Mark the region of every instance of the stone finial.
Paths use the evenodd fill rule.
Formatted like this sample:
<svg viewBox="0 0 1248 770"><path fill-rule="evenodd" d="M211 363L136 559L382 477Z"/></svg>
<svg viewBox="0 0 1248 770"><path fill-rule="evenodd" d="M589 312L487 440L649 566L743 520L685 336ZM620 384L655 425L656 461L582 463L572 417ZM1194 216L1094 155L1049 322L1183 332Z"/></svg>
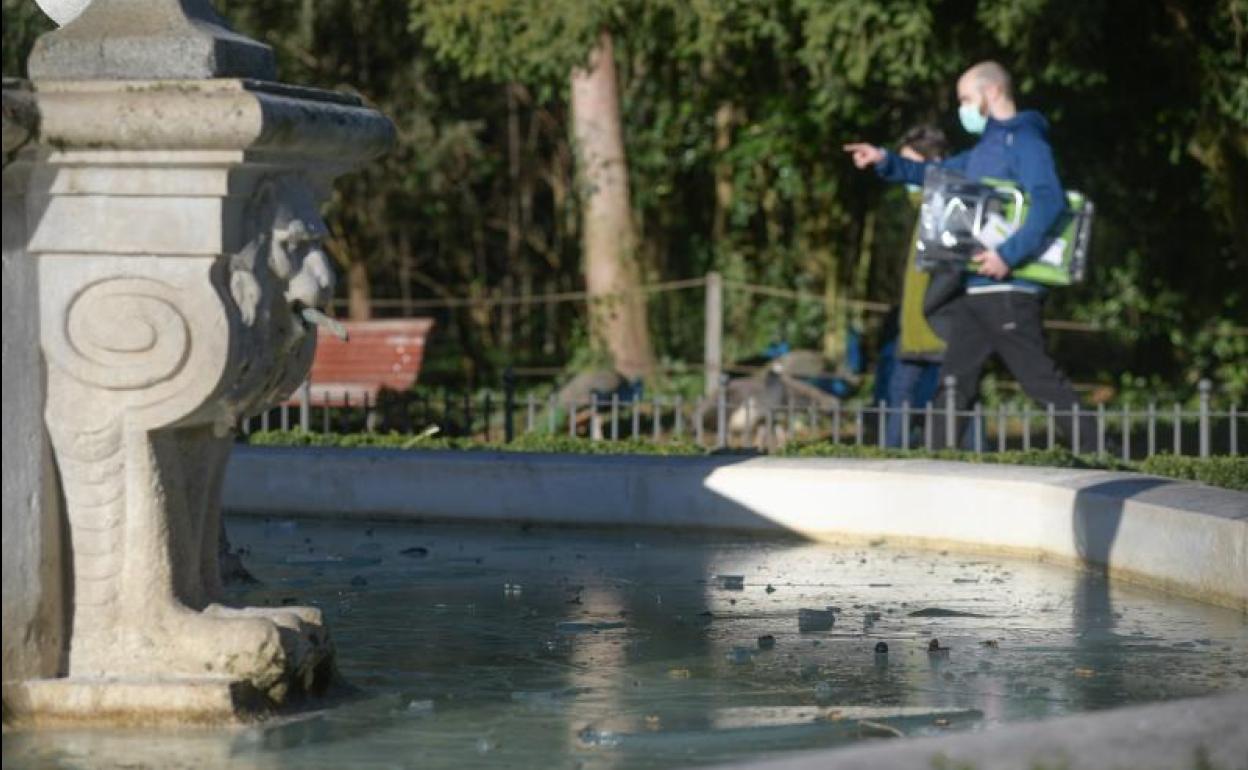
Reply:
<svg viewBox="0 0 1248 770"><path fill-rule="evenodd" d="M95 0L63 28L40 36L27 63L31 80L145 80L229 78L275 79L275 62L271 47L231 31L207 0Z"/></svg>

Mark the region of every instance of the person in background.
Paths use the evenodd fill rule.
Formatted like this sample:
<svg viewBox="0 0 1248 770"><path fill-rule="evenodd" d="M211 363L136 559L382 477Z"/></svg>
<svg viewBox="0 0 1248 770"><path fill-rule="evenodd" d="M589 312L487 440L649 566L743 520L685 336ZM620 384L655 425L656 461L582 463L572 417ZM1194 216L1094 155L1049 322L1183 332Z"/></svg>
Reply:
<svg viewBox="0 0 1248 770"><path fill-rule="evenodd" d="M921 187L908 183L908 189L915 216L915 227L908 244L902 295L892 369L883 398L890 410L900 410L905 403L912 409L921 410L931 401L939 386L939 371L952 325L952 302L962 291L960 272L955 269L941 269L930 273L919 270L916 263L917 213L921 198ZM920 163L942 161L947 155L948 143L943 131L932 125L918 125L902 136L898 152L901 157ZM901 447L903 431L908 429L900 411L889 411L886 421L886 446Z"/></svg>
<svg viewBox="0 0 1248 770"><path fill-rule="evenodd" d="M1046 350L1042 327L1043 286L1011 275L1012 270L1039 256L1048 233L1066 208L1065 194L1058 177L1048 137L1048 123L1039 112L1016 109L1010 74L997 62L984 61L968 69L957 81L958 117L965 131L980 138L972 149L944 160L940 165L972 179L999 178L1016 182L1030 200L1030 210L1021 227L995 248L984 248L970 259L974 272L965 273L965 294L952 302L953 327L940 374L942 384L936 398L942 401L945 377L955 377L954 405L961 412L977 401L983 365L996 353L1030 398L1059 410L1070 410L1079 401L1072 385ZM859 169L874 167L879 176L888 181L922 185L926 166L871 144L856 142L843 146ZM1080 451L1088 448L1096 424L1086 417L1080 421ZM945 446L944 420L936 420L935 446ZM1071 422L1058 421L1064 430Z"/></svg>

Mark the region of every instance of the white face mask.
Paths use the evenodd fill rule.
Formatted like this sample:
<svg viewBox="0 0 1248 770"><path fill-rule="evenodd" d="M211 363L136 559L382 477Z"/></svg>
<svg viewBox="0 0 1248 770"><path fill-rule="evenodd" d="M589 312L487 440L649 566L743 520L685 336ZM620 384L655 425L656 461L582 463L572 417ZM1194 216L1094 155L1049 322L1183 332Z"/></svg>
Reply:
<svg viewBox="0 0 1248 770"><path fill-rule="evenodd" d="M961 124L967 132L975 135L982 134L986 127L987 121L987 117L980 111L979 107L967 102L962 102L959 107L958 116Z"/></svg>

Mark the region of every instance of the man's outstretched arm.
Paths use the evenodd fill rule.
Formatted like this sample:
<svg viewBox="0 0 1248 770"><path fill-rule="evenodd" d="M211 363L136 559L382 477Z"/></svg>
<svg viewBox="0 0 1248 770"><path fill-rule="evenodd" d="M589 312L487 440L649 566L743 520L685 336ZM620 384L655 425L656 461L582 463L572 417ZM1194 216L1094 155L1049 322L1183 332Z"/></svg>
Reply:
<svg viewBox="0 0 1248 770"><path fill-rule="evenodd" d="M860 170L873 165L878 175L886 181L922 185L928 163L916 162L868 143L850 143L843 146L843 150L850 153L855 164ZM964 152L938 163L943 167L959 172L964 172L968 155Z"/></svg>

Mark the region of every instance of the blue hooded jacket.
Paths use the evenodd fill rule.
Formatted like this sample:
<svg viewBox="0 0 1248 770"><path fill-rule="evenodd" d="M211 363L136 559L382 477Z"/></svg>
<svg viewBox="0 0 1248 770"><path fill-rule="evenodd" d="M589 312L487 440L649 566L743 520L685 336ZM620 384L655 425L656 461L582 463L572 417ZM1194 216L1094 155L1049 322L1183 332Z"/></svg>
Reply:
<svg viewBox="0 0 1248 770"><path fill-rule="evenodd" d="M1012 269L1038 256L1046 235L1066 208L1066 197L1057 174L1048 138L1048 121L1037 111L1023 111L1003 122L990 117L978 143L970 150L945 159L940 165L972 179L991 177L1015 181L1030 198L1028 214L1021 228L998 247L997 251ZM922 185L926 164L908 160L888 151L885 160L876 166L877 172L884 180ZM965 279L968 286L991 286L1006 283L1034 292L1044 292L1044 286L1008 275L1004 282L968 272Z"/></svg>

